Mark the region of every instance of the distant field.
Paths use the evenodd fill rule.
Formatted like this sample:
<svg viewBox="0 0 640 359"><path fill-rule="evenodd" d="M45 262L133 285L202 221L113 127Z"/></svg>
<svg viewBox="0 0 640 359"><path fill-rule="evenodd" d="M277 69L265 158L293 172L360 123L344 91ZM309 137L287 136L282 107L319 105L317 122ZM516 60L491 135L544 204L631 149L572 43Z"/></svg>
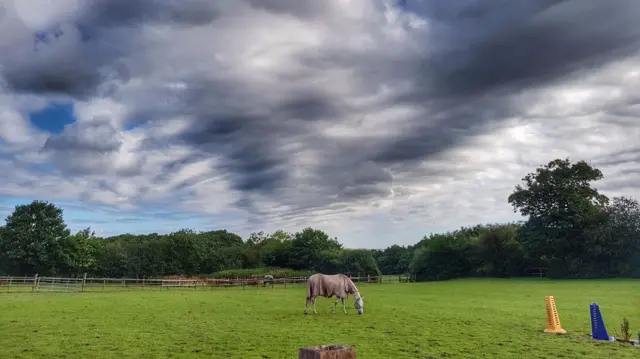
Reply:
<svg viewBox="0 0 640 359"><path fill-rule="evenodd" d="M622 317L627 315L636 336L640 328L640 281L626 280L558 281L520 279L516 280L462 280L432 283L392 284L359 284L360 290L365 297L365 315L358 318L350 299L347 314L331 314L332 299L318 298L318 315L303 316L305 289L303 285L269 288L228 288L209 290L185 290L179 289L119 292L53 293L0 293L0 358L60 358L73 359L96 358L297 358L298 347L337 343L355 346L360 358L640 358L640 349L616 343L590 341L589 303L596 302L600 304L610 335L618 333ZM555 295L562 325L570 334L559 336L542 333L545 326L544 295Z"/></svg>

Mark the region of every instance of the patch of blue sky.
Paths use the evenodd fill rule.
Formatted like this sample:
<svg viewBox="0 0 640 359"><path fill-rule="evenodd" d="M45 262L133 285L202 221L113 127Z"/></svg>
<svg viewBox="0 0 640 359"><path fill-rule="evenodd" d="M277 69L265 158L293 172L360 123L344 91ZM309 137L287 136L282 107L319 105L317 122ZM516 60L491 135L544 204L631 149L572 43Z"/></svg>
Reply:
<svg viewBox="0 0 640 359"><path fill-rule="evenodd" d="M64 126L75 122L76 118L73 110L74 108L72 103L63 102L55 102L39 111L33 112L29 114L29 119L32 124L43 131L52 134L59 134L64 130Z"/></svg>

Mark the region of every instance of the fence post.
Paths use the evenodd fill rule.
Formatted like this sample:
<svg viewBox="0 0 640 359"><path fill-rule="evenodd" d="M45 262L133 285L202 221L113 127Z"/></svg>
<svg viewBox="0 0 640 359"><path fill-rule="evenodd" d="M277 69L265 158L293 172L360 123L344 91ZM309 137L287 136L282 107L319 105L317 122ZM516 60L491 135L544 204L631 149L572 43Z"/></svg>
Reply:
<svg viewBox="0 0 640 359"><path fill-rule="evenodd" d="M106 279L103 279L102 291L104 292L106 283Z"/></svg>
<svg viewBox="0 0 640 359"><path fill-rule="evenodd" d="M81 292L84 292L85 287L86 283L87 274L86 271L83 275L82 283L81 288Z"/></svg>
<svg viewBox="0 0 640 359"><path fill-rule="evenodd" d="M38 274L36 273L34 277L32 289L32 292L35 292L37 287L38 279Z"/></svg>

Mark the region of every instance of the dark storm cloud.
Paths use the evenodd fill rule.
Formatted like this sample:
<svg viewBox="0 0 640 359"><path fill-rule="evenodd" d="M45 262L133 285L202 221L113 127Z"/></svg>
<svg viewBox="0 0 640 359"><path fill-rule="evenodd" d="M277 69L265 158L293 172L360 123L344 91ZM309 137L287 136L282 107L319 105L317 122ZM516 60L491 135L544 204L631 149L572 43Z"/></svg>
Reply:
<svg viewBox="0 0 640 359"><path fill-rule="evenodd" d="M17 51L0 54L0 75L11 92L22 94L49 95L66 95L79 99L85 100L101 94L99 88L108 81L127 82L130 77L128 68L121 62L121 58L130 50L129 39L110 35L90 41L82 40L80 32L74 25L63 24L58 37L53 38L46 43L39 43L26 51L26 43L15 43Z"/></svg>
<svg viewBox="0 0 640 359"><path fill-rule="evenodd" d="M499 7L492 2L482 3L496 5L487 12L483 5L473 13L473 21L467 21L470 15L457 16L440 14L440 20L459 25L437 35L434 39L460 40L460 44L429 57L407 59L398 70L388 71L402 77L415 79L412 89L392 99L390 103L409 103L425 105L429 108L421 118L416 119L417 126L414 130L383 144L373 159L385 162L416 160L451 147L465 140L471 130L481 132L483 124L517 112L519 105L508 98L522 90L548 85L572 76L581 71L589 71L611 62L637 54L640 49L640 3L632 0L605 2L595 0L558 2L551 1L511 2ZM485 21L487 16L503 22L491 26ZM458 107L469 109L465 113L459 114Z"/></svg>
<svg viewBox="0 0 640 359"><path fill-rule="evenodd" d="M46 35L47 41L39 43L34 48L34 53L25 57L15 58L0 55L0 74L11 91L19 93L66 95L85 100L97 95L108 95L114 92L115 85L108 85L99 91L98 87L106 81L114 81L125 82L129 80L129 69L119 60L132 51L130 38L122 34L120 27L135 27L145 23L159 23L175 25L196 26L211 23L217 16L215 5L205 0L95 0L84 4L78 15L69 19L69 23L62 24L59 28L51 29Z"/></svg>
<svg viewBox="0 0 640 359"><path fill-rule="evenodd" d="M351 170L341 175L338 168L335 174L342 177L340 182L337 182L339 187L339 192L342 198L348 200L387 197L391 195L391 187L393 179L392 175L378 165L369 161L351 167Z"/></svg>
<svg viewBox="0 0 640 359"><path fill-rule="evenodd" d="M607 2L591 0L576 0L560 3L535 14L498 32L492 33L463 49L455 49L442 55L444 64L459 57L460 65L447 72L432 72L427 69L427 85L433 85L439 95L459 97L479 95L500 88L523 88L540 85L553 80L563 78L579 70L595 68L611 61L635 54L640 48L640 24L637 20L640 16L640 3L630 0ZM426 67L430 67L430 58L426 63Z"/></svg>
<svg viewBox="0 0 640 359"><path fill-rule="evenodd" d="M21 66L4 71L3 76L6 81L8 86L13 92L20 93L47 94L61 94L68 95L79 98L85 98L87 91L93 91L100 83L101 77L92 64L81 61L71 61L69 62L61 62L55 65L51 63L40 66Z"/></svg>
<svg viewBox="0 0 640 359"><path fill-rule="evenodd" d="M204 25L212 22L218 16L216 8L212 1L206 0L92 0L84 9L78 21L79 24L88 28L99 27L137 26L142 23L151 22L192 25Z"/></svg>
<svg viewBox="0 0 640 359"><path fill-rule="evenodd" d="M197 118L197 122L192 127L180 136L181 142L191 145L197 152L194 156L202 156L202 152L214 155L222 155L219 164L219 169L231 174L233 178L232 185L235 189L242 191L271 191L280 186L287 177L287 170L283 167L287 162L287 157L275 142L278 137L278 130L282 126L269 126L277 124L270 121L268 117L258 117L250 115L204 115Z"/></svg>
<svg viewBox="0 0 640 359"><path fill-rule="evenodd" d="M375 57L332 49L321 49L301 54L301 60L306 66L320 70L342 68L355 70L365 89L372 89L382 84L392 85L405 80L413 85L378 106L382 108L402 103L425 107L424 112L415 118L410 131L379 141L380 147L369 153L363 153L362 157L387 164L402 161L419 160L460 144L473 134L482 133L484 124L518 113L522 104L512 101L511 96L523 90L545 86L594 69L611 62L637 54L640 48L640 3L633 0L606 2L596 0L572 1L539 0L518 2L495 1L437 2L408 2L408 8L429 17L432 27L430 37L418 39L439 51L427 55L415 55L381 53Z"/></svg>
<svg viewBox="0 0 640 359"><path fill-rule="evenodd" d="M593 164L598 167L601 166L614 166L623 164L634 163L640 163L640 147L633 148L614 152L602 157L596 158L593 160Z"/></svg>
<svg viewBox="0 0 640 359"><path fill-rule="evenodd" d="M300 1L278 0L245 0L249 5L257 9L263 10L279 14L286 14L302 18L309 18L318 17L325 13L327 4L320 1Z"/></svg>
<svg viewBox="0 0 640 359"><path fill-rule="evenodd" d="M244 192L271 193L285 186L290 176L291 168L290 164L291 153L282 148L282 140L304 135L307 125L314 122L338 118L347 110L341 102L331 98L328 94L304 90L272 103L261 101L262 94L243 90L223 81L194 81L190 87L182 97L184 112L194 117L191 126L179 136L179 142L192 146L196 151L190 160L203 156L203 153L220 157L217 170L230 174L232 188Z"/></svg>

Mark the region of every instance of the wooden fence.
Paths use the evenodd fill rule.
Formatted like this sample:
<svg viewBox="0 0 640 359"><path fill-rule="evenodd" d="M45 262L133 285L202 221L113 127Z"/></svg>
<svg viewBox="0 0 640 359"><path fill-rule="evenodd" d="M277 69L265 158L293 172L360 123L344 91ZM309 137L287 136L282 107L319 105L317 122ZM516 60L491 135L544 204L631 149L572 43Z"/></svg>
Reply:
<svg viewBox="0 0 640 359"><path fill-rule="evenodd" d="M243 288L265 288L286 287L296 285L304 285L308 277L278 278L269 281L262 278L223 278L217 279L201 278L97 278L84 276L74 278L37 276L31 277L15 277L8 276L0 277L0 293L17 292L96 292L130 290L168 290L172 289L193 290L200 290L230 287ZM377 284L406 283L410 282L410 278L406 276L362 276L350 278L357 284Z"/></svg>

